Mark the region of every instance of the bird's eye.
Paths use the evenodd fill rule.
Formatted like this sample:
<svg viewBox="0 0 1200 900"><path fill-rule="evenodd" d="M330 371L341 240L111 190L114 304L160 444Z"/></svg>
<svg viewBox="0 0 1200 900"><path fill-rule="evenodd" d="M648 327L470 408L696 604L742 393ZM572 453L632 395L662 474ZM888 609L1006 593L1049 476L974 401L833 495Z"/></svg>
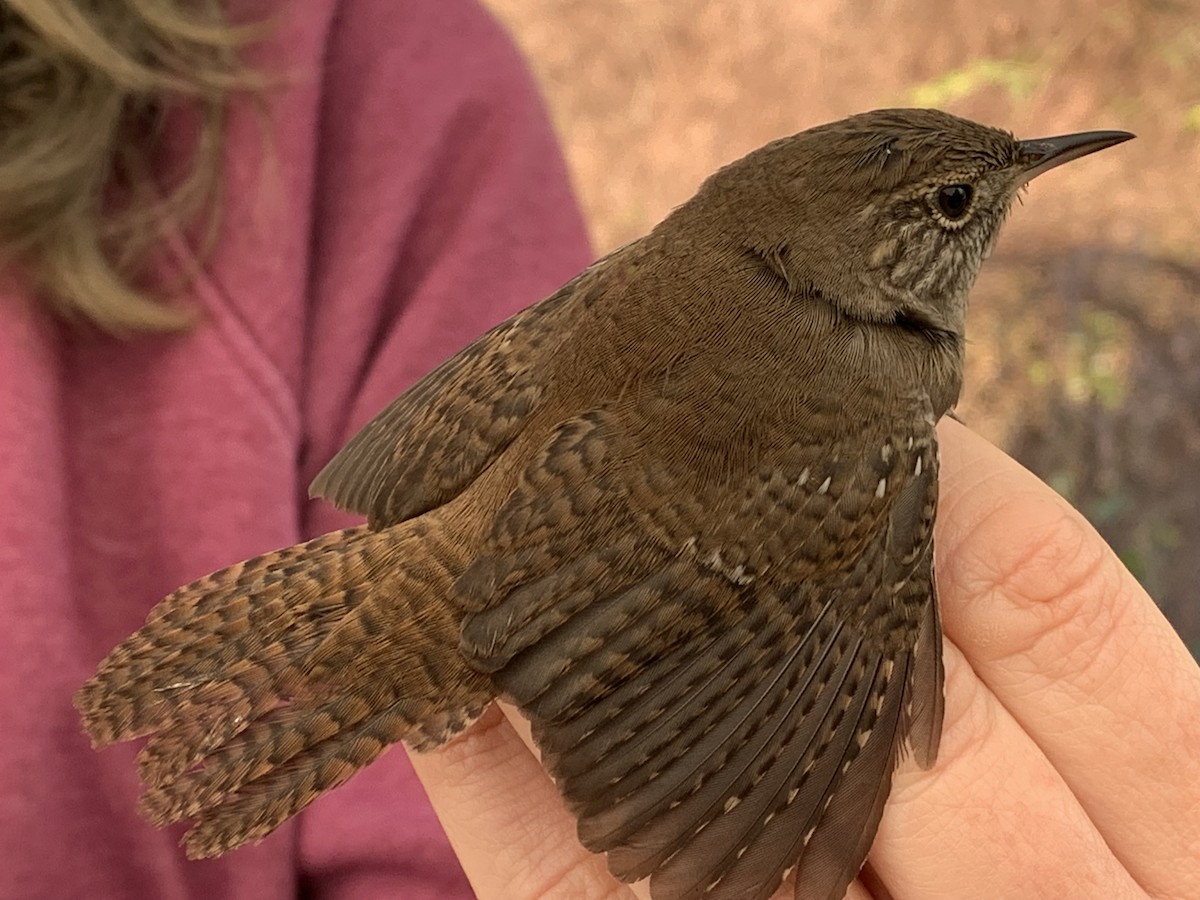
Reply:
<svg viewBox="0 0 1200 900"><path fill-rule="evenodd" d="M971 186L964 184L953 184L941 188L937 195L937 206L942 215L952 222L963 217L969 208L973 192Z"/></svg>

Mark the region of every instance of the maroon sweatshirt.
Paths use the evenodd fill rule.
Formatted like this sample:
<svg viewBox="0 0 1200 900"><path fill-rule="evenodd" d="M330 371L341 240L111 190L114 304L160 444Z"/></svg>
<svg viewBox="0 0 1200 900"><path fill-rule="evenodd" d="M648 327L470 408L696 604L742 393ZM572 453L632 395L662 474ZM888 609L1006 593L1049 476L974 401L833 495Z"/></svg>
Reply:
<svg viewBox="0 0 1200 900"><path fill-rule="evenodd" d="M402 389L496 322L551 292L588 262L587 243L551 129L523 65L500 28L470 0L311 0L287 5L282 25L252 57L258 67L286 75L286 86L271 93L267 118L251 103L238 103L231 114L221 238L191 296L202 323L184 336L123 341L60 326L31 303L16 273L0 273L0 899L135 898L447 898L471 894L402 749L397 748L259 844L212 861L188 862L177 845L181 830L156 831L138 817L133 745L92 751L70 698L110 647L140 625L151 606L172 588L229 563L351 523L352 518L306 499L306 484L347 438ZM179 238L162 264L169 271L191 252Z"/></svg>

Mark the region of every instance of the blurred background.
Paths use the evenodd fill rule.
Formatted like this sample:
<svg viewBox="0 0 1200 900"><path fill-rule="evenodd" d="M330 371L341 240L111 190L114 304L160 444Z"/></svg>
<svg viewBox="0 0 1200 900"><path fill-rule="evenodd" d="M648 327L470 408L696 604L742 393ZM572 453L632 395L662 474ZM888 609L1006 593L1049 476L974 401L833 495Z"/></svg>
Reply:
<svg viewBox="0 0 1200 900"><path fill-rule="evenodd" d="M1017 457L1083 511L1165 610L1191 648L1200 657L1200 0L719 0L485 0L527 53L554 115L599 254L643 233L693 192L708 173L770 139L866 109L887 106L934 106L1030 137L1113 127L1133 131L1139 139L1038 180L1008 225L973 294L966 388L958 411L973 428Z"/></svg>

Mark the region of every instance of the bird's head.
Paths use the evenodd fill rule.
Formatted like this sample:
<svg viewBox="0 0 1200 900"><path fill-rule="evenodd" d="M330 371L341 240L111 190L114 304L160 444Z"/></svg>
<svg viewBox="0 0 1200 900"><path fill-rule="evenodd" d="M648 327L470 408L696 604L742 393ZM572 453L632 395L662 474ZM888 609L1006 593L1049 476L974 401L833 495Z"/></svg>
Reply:
<svg viewBox="0 0 1200 900"><path fill-rule="evenodd" d="M962 336L967 295L1018 191L1037 175L1070 160L1125 141L1134 135L1119 131L1096 131L1035 140L1017 140L1009 133L932 109L888 109L865 113L776 141L721 170L708 181L697 198L721 211L715 219L725 236L743 242L793 285L820 295L846 315L869 323L895 323L954 337Z"/></svg>

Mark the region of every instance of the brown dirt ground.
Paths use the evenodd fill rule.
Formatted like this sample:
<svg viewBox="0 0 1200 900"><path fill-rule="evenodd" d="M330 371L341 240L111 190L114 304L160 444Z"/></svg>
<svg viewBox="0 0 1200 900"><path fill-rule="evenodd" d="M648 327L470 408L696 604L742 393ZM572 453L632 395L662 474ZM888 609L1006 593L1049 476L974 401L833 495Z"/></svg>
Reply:
<svg viewBox="0 0 1200 900"><path fill-rule="evenodd" d="M645 232L714 169L771 138L865 109L896 105L935 106L1030 136L1109 127L1135 131L1139 140L1046 177L1012 219L974 294L968 384L960 411L974 427L1024 461L1084 511L1158 600L1196 652L1200 647L1200 241L1200 0L790 0L673 0L485 0L524 47L552 108L599 252Z"/></svg>

